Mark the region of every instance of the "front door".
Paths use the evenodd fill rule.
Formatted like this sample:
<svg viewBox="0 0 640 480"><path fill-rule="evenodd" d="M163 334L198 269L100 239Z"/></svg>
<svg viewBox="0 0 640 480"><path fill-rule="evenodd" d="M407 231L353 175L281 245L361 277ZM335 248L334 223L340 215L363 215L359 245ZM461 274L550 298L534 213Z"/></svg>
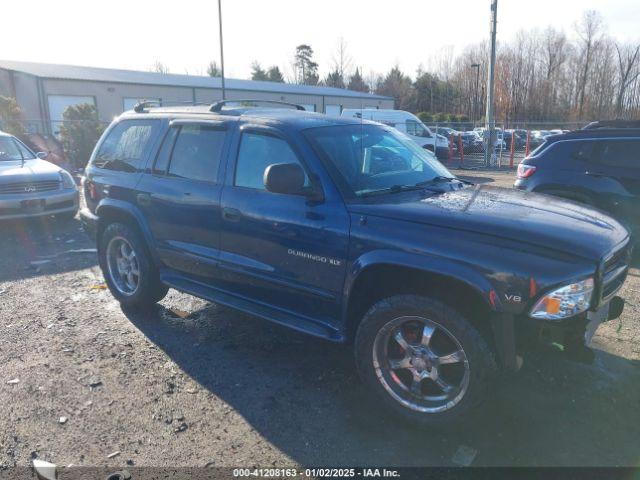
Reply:
<svg viewBox="0 0 640 480"><path fill-rule="evenodd" d="M327 198L322 202L311 201L303 195L290 195L271 193L265 189L263 178L265 170L269 165L279 163L299 163L307 174L306 185L311 183L312 172L289 140L279 131L266 127L256 127L241 130L234 171L227 174L227 183L222 193L221 264L225 288L235 294L285 312L332 324L339 317L340 299L344 280L349 228L349 218L342 200L337 198Z"/></svg>

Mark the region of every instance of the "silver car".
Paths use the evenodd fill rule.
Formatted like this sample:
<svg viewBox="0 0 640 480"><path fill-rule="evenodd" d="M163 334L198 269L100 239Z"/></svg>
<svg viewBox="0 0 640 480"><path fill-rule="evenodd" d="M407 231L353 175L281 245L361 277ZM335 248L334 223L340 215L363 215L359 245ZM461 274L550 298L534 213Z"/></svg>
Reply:
<svg viewBox="0 0 640 480"><path fill-rule="evenodd" d="M44 160L46 154L42 152L36 154L14 136L0 132L0 220L53 215L57 217L68 219L74 217L78 209L78 192L74 179L70 173L51 163Z"/></svg>

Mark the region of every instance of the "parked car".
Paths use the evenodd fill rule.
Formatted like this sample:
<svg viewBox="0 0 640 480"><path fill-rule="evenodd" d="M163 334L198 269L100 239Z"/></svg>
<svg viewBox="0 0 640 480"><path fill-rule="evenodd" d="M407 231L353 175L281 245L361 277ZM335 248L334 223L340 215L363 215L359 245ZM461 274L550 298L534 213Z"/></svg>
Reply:
<svg viewBox="0 0 640 480"><path fill-rule="evenodd" d="M391 127L350 117L332 117L288 109L227 108L224 101L209 107L147 109L143 104L117 118L101 137L91 158L84 183L87 207L80 212L84 225L97 239L99 262L112 295L127 309L147 309L163 298L171 287L331 341L353 343L360 377L390 409L415 424L446 424L463 419L485 395L497 370L516 371L526 347L544 339L563 344L566 352L583 352L600 322L619 316L625 303L615 294L626 279L630 248L627 229L606 214L559 199L489 186L476 186L458 179L428 153Z"/></svg>
<svg viewBox="0 0 640 480"><path fill-rule="evenodd" d="M406 134L421 147L428 149L435 153L438 159L444 159L448 158L449 152L449 138L445 135L437 135L431 130L417 117L413 114L409 112L399 110L383 109L344 109L341 116L369 120L389 125Z"/></svg>
<svg viewBox="0 0 640 480"><path fill-rule="evenodd" d="M72 175L58 166L44 160L46 153L42 152L35 153L15 136L0 131L0 220L47 216L53 215L57 218L68 219L74 217L78 209L78 192Z"/></svg>
<svg viewBox="0 0 640 480"><path fill-rule="evenodd" d="M592 128L547 137L544 143L519 165L515 188L551 194L583 203L606 211L627 225L633 231L640 234L640 122L636 122L635 127L617 128L615 124L593 124Z"/></svg>
<svg viewBox="0 0 640 480"><path fill-rule="evenodd" d="M546 137L550 135L550 132L545 130L532 130L530 136L530 148L536 148L544 142Z"/></svg>
<svg viewBox="0 0 640 480"><path fill-rule="evenodd" d="M526 145L526 137L522 137L514 130L505 130L503 138L505 143L505 148L509 150L512 148L512 139L514 142L514 149L519 150L524 149Z"/></svg>
<svg viewBox="0 0 640 480"><path fill-rule="evenodd" d="M483 140L481 136L475 131L467 131L465 132L460 132L460 137L463 148L463 150L466 154L481 153L484 151ZM455 143L457 145L460 143L456 140Z"/></svg>

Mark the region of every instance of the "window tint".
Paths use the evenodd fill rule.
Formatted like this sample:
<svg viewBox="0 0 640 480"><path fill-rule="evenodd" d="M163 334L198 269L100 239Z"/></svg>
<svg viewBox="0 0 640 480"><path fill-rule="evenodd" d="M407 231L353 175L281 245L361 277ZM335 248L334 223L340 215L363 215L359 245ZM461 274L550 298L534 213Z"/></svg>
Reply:
<svg viewBox="0 0 640 480"><path fill-rule="evenodd" d="M141 168L145 153L154 134L157 130L159 126L159 121L147 120L145 121L122 121L113 128L100 146L98 153L95 158L93 164L100 168L133 172Z"/></svg>
<svg viewBox="0 0 640 480"><path fill-rule="evenodd" d="M603 142L600 158L600 163L607 166L629 168L640 168L640 140L610 140Z"/></svg>
<svg viewBox="0 0 640 480"><path fill-rule="evenodd" d="M579 160L588 161L593 158L593 153L596 142L592 141L582 142L578 143L572 155L575 159Z"/></svg>
<svg viewBox="0 0 640 480"><path fill-rule="evenodd" d="M226 130L200 125L183 125L180 130L174 146L168 172L170 176L203 181L216 182L219 164L226 133Z"/></svg>
<svg viewBox="0 0 640 480"><path fill-rule="evenodd" d="M163 141L162 145L156 158L153 170L154 173L159 173L163 174L166 173L170 158L179 129L180 128L170 128Z"/></svg>
<svg viewBox="0 0 640 480"><path fill-rule="evenodd" d="M251 133L243 133L237 161L235 177L235 185L245 187L259 189L265 189L263 177L266 169L269 165L283 163L300 163L296 155L286 141L270 135ZM308 185L308 179L305 179L305 185Z"/></svg>

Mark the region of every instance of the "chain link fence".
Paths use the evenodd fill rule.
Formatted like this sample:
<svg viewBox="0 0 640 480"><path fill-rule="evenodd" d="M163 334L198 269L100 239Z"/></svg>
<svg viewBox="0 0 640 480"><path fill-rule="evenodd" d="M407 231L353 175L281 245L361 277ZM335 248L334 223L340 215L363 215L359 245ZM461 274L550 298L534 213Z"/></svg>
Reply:
<svg viewBox="0 0 640 480"><path fill-rule="evenodd" d="M500 123L496 123L492 138L487 128L469 123L436 123L427 125L434 136L446 138L449 148L447 153L438 152L438 157L444 164L453 168L479 169L484 168L516 168L519 162L544 142L546 137L556 134L560 134L584 127L588 122L555 123L549 122L507 125Z"/></svg>

